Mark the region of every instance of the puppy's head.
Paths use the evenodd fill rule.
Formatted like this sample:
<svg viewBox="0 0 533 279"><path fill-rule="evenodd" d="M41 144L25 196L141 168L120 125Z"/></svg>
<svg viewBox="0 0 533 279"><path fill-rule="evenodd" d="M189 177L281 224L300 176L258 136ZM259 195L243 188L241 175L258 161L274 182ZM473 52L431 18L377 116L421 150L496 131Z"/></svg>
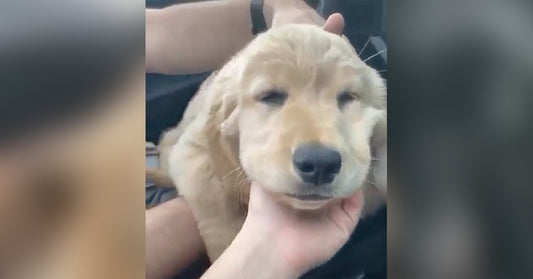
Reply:
<svg viewBox="0 0 533 279"><path fill-rule="evenodd" d="M233 72L238 80L235 91L230 94L235 96L231 110L222 126L223 131L237 135L240 162L249 179L256 181L297 209L311 209L318 208L335 198L348 196L357 190L365 180L371 163L371 150L370 143L375 125L385 119L386 93L385 87L377 72L363 63L347 40L316 27L303 25L293 25L269 31L261 35L242 51L235 61L239 69Z"/></svg>

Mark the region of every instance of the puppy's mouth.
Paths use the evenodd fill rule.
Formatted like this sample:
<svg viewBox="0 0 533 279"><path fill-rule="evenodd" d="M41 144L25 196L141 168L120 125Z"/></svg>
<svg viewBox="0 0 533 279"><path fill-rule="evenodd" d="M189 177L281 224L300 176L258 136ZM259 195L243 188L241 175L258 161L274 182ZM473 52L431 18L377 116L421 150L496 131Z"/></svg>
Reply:
<svg viewBox="0 0 533 279"><path fill-rule="evenodd" d="M325 195L317 194L297 194L287 193L282 196L282 199L286 201L289 205L296 209L301 210L314 210L322 208L328 204L334 197Z"/></svg>
<svg viewBox="0 0 533 279"><path fill-rule="evenodd" d="M299 200L306 201L322 201L327 200L332 198L334 197L317 194L310 194L306 195L296 194L288 194L286 195L292 198L295 198Z"/></svg>

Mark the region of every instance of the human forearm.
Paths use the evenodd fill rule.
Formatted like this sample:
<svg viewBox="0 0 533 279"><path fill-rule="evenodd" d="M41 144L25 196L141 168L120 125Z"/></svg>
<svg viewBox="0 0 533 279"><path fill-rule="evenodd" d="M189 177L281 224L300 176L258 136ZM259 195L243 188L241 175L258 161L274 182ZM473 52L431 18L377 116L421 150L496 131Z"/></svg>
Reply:
<svg viewBox="0 0 533 279"><path fill-rule="evenodd" d="M146 71L170 74L178 74L197 73L211 71L220 67L233 55L253 39L250 9L250 0L226 0L222 1L208 1L175 5L160 10L146 9ZM264 0L263 13L268 27L273 27L294 23L324 25L324 20L302 0Z"/></svg>
<svg viewBox="0 0 533 279"><path fill-rule="evenodd" d="M236 0L232 1L212 1L174 5L160 10L146 10L146 66L147 72L157 72L171 74L198 73L215 69L224 63L248 42L254 38L251 32L250 0ZM271 22L272 13L268 7L264 9L267 22Z"/></svg>
<svg viewBox="0 0 533 279"><path fill-rule="evenodd" d="M146 278L150 279L167 278L179 272L195 260L204 250L203 242L197 230L196 222L190 210L182 198L176 198L146 211Z"/></svg>
<svg viewBox="0 0 533 279"><path fill-rule="evenodd" d="M250 192L250 198L247 217L241 230L230 245L204 275L201 279L265 279L269 278L294 279L299 277L313 267L322 264L333 256L349 238L357 223L363 206L363 197L362 192L358 191L351 196L340 200L331 201L324 211L301 214L281 202L256 184L252 184Z"/></svg>
<svg viewBox="0 0 533 279"><path fill-rule="evenodd" d="M200 279L269 279L273 278L280 279L296 279L301 275L291 267L286 262L273 246L275 244L268 240L263 239L253 230L247 230L244 227L231 244Z"/></svg>

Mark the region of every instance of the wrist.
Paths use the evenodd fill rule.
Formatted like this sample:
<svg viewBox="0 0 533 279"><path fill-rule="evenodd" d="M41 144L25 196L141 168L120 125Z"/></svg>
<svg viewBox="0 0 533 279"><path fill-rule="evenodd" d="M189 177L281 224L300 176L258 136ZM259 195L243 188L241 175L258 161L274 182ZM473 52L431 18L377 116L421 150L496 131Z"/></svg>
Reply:
<svg viewBox="0 0 533 279"><path fill-rule="evenodd" d="M265 0L264 6L270 9L263 9L270 15L266 15L268 28L275 26L280 26L297 23L302 24L312 24L322 26L325 21L320 15L303 0Z"/></svg>
<svg viewBox="0 0 533 279"><path fill-rule="evenodd" d="M243 269L251 271L249 278L266 278L293 279L298 278L302 273L293 268L286 260L281 250L270 234L261 234L256 230L252 229L245 225L238 234L228 249L229 253L235 253L241 259L237 260L242 264Z"/></svg>
<svg viewBox="0 0 533 279"><path fill-rule="evenodd" d="M282 13L287 12L292 13L296 11L303 11L306 13L314 10L306 4L304 0L264 0L263 9L264 14L267 24L268 28L271 28L273 24L274 18L277 13Z"/></svg>

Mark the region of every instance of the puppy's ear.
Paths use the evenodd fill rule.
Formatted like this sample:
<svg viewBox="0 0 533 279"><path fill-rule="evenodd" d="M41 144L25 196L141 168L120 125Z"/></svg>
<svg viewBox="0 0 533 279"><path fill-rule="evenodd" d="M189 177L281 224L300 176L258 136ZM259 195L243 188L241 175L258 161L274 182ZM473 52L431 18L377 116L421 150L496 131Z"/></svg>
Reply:
<svg viewBox="0 0 533 279"><path fill-rule="evenodd" d="M372 117L372 130L370 131L370 143L372 154L372 158L370 178L379 190L386 194L387 190L387 94L385 82L376 71L372 70L370 75L368 75L369 80L368 84L372 84L371 88L367 88L368 92L372 92L370 95L369 102L372 108L369 110Z"/></svg>
<svg viewBox="0 0 533 279"><path fill-rule="evenodd" d="M235 57L223 67L214 79L210 89L211 103L211 115L214 116L214 120L219 127L215 127L225 136L238 135L238 125L240 105L239 104L239 97L241 89L239 85L242 78L242 67L237 56Z"/></svg>
<svg viewBox="0 0 533 279"><path fill-rule="evenodd" d="M387 112L385 109L379 110L369 107L366 111L364 116L367 130L365 131L368 136L368 141L369 139L372 159L370 166L370 170L368 174L368 180L370 181L370 185L379 188L377 189L386 194L387 190Z"/></svg>
<svg viewBox="0 0 533 279"><path fill-rule="evenodd" d="M225 96L224 95L221 108L220 113L224 115L220 118L224 120L220 124L220 145L234 165L239 165L238 153L239 151L239 127L238 127L240 107L238 103L238 98L237 93L230 93Z"/></svg>
<svg viewBox="0 0 533 279"><path fill-rule="evenodd" d="M387 104L387 92L385 82L383 78L374 70L372 69L369 75L365 76L367 80L366 84L367 88L363 91L370 93L363 97L367 102L370 105L374 108L380 110L386 110Z"/></svg>
<svg viewBox="0 0 533 279"><path fill-rule="evenodd" d="M381 110L379 114L376 114L375 123L370 140L372 155L373 160L371 166L371 178L377 188L381 191L385 193L387 192L387 115L385 110Z"/></svg>
<svg viewBox="0 0 533 279"><path fill-rule="evenodd" d="M238 102L238 98L237 93L231 93L227 92L223 97L220 112L222 121L219 128L223 136L235 136L239 134L238 126L239 112L240 108Z"/></svg>
<svg viewBox="0 0 533 279"><path fill-rule="evenodd" d="M240 88L239 84L240 82L239 65L235 58L220 70L206 90L209 90L208 97L205 105L209 106L209 113L207 130L211 148L219 147L226 158L224 161L230 160L233 165L239 166L238 156L239 146L239 126L238 128L240 109Z"/></svg>
<svg viewBox="0 0 533 279"><path fill-rule="evenodd" d="M229 196L234 197L240 197L238 202L233 205L240 208L248 202L246 184L243 184L239 173L232 171L240 167L239 150L239 121L240 109L241 79L238 66L235 60L226 64L213 81L209 88L209 96L205 105L209 107L209 112L206 125L203 129L208 142L212 166L215 173L221 180L224 193Z"/></svg>

